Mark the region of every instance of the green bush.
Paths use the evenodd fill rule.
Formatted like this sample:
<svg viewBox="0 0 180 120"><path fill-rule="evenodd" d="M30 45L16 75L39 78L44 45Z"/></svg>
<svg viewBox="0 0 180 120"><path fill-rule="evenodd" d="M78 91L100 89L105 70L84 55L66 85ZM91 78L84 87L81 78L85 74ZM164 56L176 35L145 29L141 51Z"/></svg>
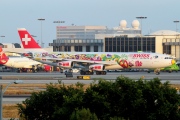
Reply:
<svg viewBox="0 0 180 120"><path fill-rule="evenodd" d="M26 99L22 104L18 104L19 112L21 119L26 120L40 119L43 120L56 120L60 118L63 120L73 119L78 120L79 118L84 119L91 119L93 115L95 117L93 119L104 120L112 120L116 119L125 120L154 120L158 119L169 120L180 120L180 112L179 108L180 104L180 96L177 92L175 88L170 87L169 82L161 83L161 79L155 78L152 80L148 81L141 79L136 81L123 76L120 76L114 81L99 80L98 83L93 82L85 91L83 88L83 84L77 83L74 87L73 85L66 87L65 85L60 83L56 84L48 84L46 90L38 93L33 93L30 99Z"/></svg>
<svg viewBox="0 0 180 120"><path fill-rule="evenodd" d="M94 114L91 113L89 109L86 109L84 108L80 110L75 110L70 117L70 120L98 120L97 116L93 113Z"/></svg>

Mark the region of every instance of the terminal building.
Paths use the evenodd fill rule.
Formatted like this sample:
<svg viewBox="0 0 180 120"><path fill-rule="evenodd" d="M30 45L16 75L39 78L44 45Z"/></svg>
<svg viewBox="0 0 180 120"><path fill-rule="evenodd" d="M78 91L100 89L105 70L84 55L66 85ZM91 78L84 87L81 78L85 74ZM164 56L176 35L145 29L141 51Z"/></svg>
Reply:
<svg viewBox="0 0 180 120"><path fill-rule="evenodd" d="M126 27L127 23L124 19L120 23L119 27L116 27L112 29L109 29L105 26L63 26L57 26L56 29L56 40L52 40L54 41L48 45L53 46L53 51L67 51L86 52L101 52L105 51L104 48L104 41L105 37L113 37L117 36L126 35L130 36L130 37L138 35L142 32L141 31L138 27L139 26L139 22L138 20L134 20L132 23L132 28L128 28Z"/></svg>
<svg viewBox="0 0 180 120"><path fill-rule="evenodd" d="M106 37L105 40L105 52L135 52L140 51L153 52L157 51L155 49L155 37L144 37L146 36L141 37L137 36L137 37L119 36L115 36L117 37Z"/></svg>

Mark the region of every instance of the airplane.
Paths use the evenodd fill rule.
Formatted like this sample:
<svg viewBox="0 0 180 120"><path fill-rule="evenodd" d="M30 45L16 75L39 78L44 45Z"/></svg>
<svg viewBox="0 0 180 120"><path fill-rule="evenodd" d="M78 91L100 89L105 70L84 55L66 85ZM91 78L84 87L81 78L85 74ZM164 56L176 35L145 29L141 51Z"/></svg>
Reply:
<svg viewBox="0 0 180 120"><path fill-rule="evenodd" d="M2 48L0 46L0 65L3 65L7 67L17 68L18 69L17 72L27 72L29 71L36 72L40 69L42 68L43 69L47 72L48 70L49 72L51 68L50 67L52 66L46 65L40 66L43 64L37 61L35 61L29 58L22 56L6 56L6 54L4 53Z"/></svg>
<svg viewBox="0 0 180 120"><path fill-rule="evenodd" d="M32 58L37 60L37 59L41 60L45 59L46 60L53 60L60 61L56 63L57 65L63 68L71 68L76 64L80 65L84 67L84 69L81 69L80 74L83 75L90 75L94 74L94 70L95 71L97 75L106 75L106 70L115 70L128 68L133 69L154 69L155 74L160 74L160 68L168 67L169 66L175 63L175 61L172 56L165 54L154 53L140 52L57 52L49 53L45 50L41 48L38 44L25 28L18 28L18 32L23 46L25 51L31 52Z"/></svg>

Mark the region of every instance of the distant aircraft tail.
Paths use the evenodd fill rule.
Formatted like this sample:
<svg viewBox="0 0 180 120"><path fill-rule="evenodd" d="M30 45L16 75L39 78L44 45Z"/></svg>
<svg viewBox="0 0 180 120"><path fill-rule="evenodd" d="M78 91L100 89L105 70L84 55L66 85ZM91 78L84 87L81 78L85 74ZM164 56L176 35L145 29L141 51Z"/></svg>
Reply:
<svg viewBox="0 0 180 120"><path fill-rule="evenodd" d="M40 58L44 57L48 55L48 51L47 51L40 47L33 37L30 35L28 31L24 28L18 28L18 32L20 37L20 39L25 51L27 52L29 57L36 58Z"/></svg>
<svg viewBox="0 0 180 120"><path fill-rule="evenodd" d="M7 63L7 62L9 59L8 55L7 57L6 55L3 51L2 47L0 45L0 64L2 65L6 63Z"/></svg>
<svg viewBox="0 0 180 120"><path fill-rule="evenodd" d="M25 28L18 28L18 31L22 45L23 45L24 49L32 49L41 48L38 44L34 39Z"/></svg>

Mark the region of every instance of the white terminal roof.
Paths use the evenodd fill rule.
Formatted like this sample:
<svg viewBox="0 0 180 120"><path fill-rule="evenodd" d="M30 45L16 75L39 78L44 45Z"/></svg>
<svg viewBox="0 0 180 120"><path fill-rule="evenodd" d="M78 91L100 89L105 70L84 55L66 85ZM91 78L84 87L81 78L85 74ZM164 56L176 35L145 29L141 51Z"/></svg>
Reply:
<svg viewBox="0 0 180 120"><path fill-rule="evenodd" d="M167 36L170 35L178 35L176 34L180 35L180 33L175 31L169 30L161 30L154 32L148 35L163 35Z"/></svg>

